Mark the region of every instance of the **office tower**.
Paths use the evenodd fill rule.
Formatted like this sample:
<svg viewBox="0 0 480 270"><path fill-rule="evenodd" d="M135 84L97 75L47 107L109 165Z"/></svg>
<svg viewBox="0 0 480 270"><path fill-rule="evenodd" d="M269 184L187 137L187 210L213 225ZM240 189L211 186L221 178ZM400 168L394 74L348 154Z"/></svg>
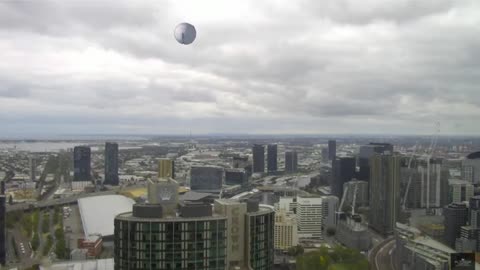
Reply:
<svg viewBox="0 0 480 270"><path fill-rule="evenodd" d="M355 202L356 207L364 206L368 206L369 202L368 197L369 190L368 186L368 182L364 181L361 181L353 180L348 182L344 183L344 187L343 187L345 199L344 203L344 207L347 206L352 206L355 191L356 189L356 193Z"/></svg>
<svg viewBox="0 0 480 270"><path fill-rule="evenodd" d="M449 188L449 194L448 192L449 199L449 203L458 203L470 200L471 196L472 198L474 194L474 186L469 181L454 179L450 179L448 180Z"/></svg>
<svg viewBox="0 0 480 270"><path fill-rule="evenodd" d="M0 195L5 195L6 187L6 185L5 180L1 179L3 180L0 180Z"/></svg>
<svg viewBox="0 0 480 270"><path fill-rule="evenodd" d="M73 181L91 181L91 152L90 147L86 146L78 146L74 147L74 177Z"/></svg>
<svg viewBox="0 0 480 270"><path fill-rule="evenodd" d="M158 163L158 178L175 178L175 169L174 164L175 166L174 160L170 159L160 159Z"/></svg>
<svg viewBox="0 0 480 270"><path fill-rule="evenodd" d="M192 166L190 173L190 184L191 190L200 191L207 191L205 192L211 191L216 192L221 190L223 182L223 168L214 166Z"/></svg>
<svg viewBox="0 0 480 270"><path fill-rule="evenodd" d="M278 170L277 165L277 145L275 144L271 144L267 146L267 168L268 172L275 172Z"/></svg>
<svg viewBox="0 0 480 270"><path fill-rule="evenodd" d="M369 186L370 194L369 198L370 202L370 208L369 225L375 230L381 234L386 235L393 233L395 224L399 217L400 211L400 156L383 154L374 154L370 160L370 181Z"/></svg>
<svg viewBox="0 0 480 270"><path fill-rule="evenodd" d="M468 155L466 157L462 162L462 175L465 180L473 184L480 184L480 150L479 152L475 152Z"/></svg>
<svg viewBox="0 0 480 270"><path fill-rule="evenodd" d="M227 228L227 258L226 269L261 269L268 270L273 268L274 244L274 229L275 213L273 207L261 205L256 201L239 202L234 200L228 200L222 199L220 200L215 200L214 209L216 214L222 216L226 216L227 220L226 226Z"/></svg>
<svg viewBox="0 0 480 270"><path fill-rule="evenodd" d="M253 173L263 173L265 170L265 164L264 150L264 146L262 145L255 144L252 149L253 159Z"/></svg>
<svg viewBox="0 0 480 270"><path fill-rule="evenodd" d="M6 241L7 241L6 234L6 196L2 194L1 196L0 194L0 265L1 265L5 266L6 262L6 250L7 246Z"/></svg>
<svg viewBox="0 0 480 270"><path fill-rule="evenodd" d="M297 218L299 233L299 238L312 238L323 239L323 231L324 227L323 220L323 203L321 197L297 197L297 201L296 208Z"/></svg>
<svg viewBox="0 0 480 270"><path fill-rule="evenodd" d="M338 197L338 198L342 198L343 194L343 184L353 179L355 176L356 165L355 158L351 157L341 157L339 158L335 158L332 162L332 170L333 176L331 184L331 194Z"/></svg>
<svg viewBox="0 0 480 270"><path fill-rule="evenodd" d="M243 185L247 184L247 178L244 169L225 169L225 181L226 185Z"/></svg>
<svg viewBox="0 0 480 270"><path fill-rule="evenodd" d="M370 175L370 167L369 163L370 159L375 153L379 154L388 153L393 154L393 145L386 143L370 143L367 145L360 146L358 160L359 171L357 175L357 180L369 181Z"/></svg>
<svg viewBox="0 0 480 270"><path fill-rule="evenodd" d="M35 180L36 182L36 168L37 166L35 157L30 157L29 159L30 175L30 181L34 182Z"/></svg>
<svg viewBox="0 0 480 270"><path fill-rule="evenodd" d="M329 160L334 160L336 156L336 141L334 140L329 140L328 143L328 152Z"/></svg>
<svg viewBox="0 0 480 270"><path fill-rule="evenodd" d="M468 217L468 210L467 206L463 203L453 203L443 208L444 224L445 229L444 234L445 241L449 246L454 248L456 239L460 236L460 231L462 226L466 225Z"/></svg>
<svg viewBox="0 0 480 270"><path fill-rule="evenodd" d="M298 156L296 151L295 150L293 151L289 151L285 152L285 172L290 172L288 173L296 172L298 168Z"/></svg>
<svg viewBox="0 0 480 270"><path fill-rule="evenodd" d="M323 160L324 162L329 160L329 155L328 148L322 148L321 151L322 162Z"/></svg>
<svg viewBox="0 0 480 270"><path fill-rule="evenodd" d="M298 229L296 217L294 214L283 209L280 209L275 212L275 225L274 242L274 246L276 250L287 250L291 247L298 245Z"/></svg>
<svg viewBox="0 0 480 270"><path fill-rule="evenodd" d="M322 206L323 210L322 214L323 218L323 222L324 230L330 228L335 228L337 223L337 218L336 213L338 209L339 203L339 198L335 196L323 196L322 199Z"/></svg>
<svg viewBox="0 0 480 270"><path fill-rule="evenodd" d="M105 147L105 177L104 184L113 185L119 185L118 166L118 144L116 143L106 142Z"/></svg>

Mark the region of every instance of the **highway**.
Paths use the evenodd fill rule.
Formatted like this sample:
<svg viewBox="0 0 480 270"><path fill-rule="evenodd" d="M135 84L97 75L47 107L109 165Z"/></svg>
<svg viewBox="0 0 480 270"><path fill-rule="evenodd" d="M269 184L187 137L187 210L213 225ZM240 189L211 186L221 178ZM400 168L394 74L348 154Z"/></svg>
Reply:
<svg viewBox="0 0 480 270"><path fill-rule="evenodd" d="M396 270L393 262L394 250L396 246L395 239L394 237L390 237L381 243L373 249L369 255L369 260L371 267L371 269L376 270Z"/></svg>

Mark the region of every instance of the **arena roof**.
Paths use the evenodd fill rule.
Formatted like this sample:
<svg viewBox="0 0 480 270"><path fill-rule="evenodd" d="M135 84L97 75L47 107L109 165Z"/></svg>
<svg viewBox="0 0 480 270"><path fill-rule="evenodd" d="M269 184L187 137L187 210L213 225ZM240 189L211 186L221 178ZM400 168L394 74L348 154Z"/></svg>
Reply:
<svg viewBox="0 0 480 270"><path fill-rule="evenodd" d="M105 195L103 196L97 196L78 199L78 204L85 237L87 238L91 235L95 234L99 234L103 236L110 236L114 234L114 219L116 215L126 212L131 212L134 201L127 197L120 195Z"/></svg>

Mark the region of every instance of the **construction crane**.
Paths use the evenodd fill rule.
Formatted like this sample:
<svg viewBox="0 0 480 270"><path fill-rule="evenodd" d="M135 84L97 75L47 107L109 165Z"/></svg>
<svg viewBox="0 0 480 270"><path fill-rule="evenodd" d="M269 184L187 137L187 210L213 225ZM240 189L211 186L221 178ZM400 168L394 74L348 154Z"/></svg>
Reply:
<svg viewBox="0 0 480 270"><path fill-rule="evenodd" d="M429 186L430 178L430 160L432 155L435 150L437 144L438 136L439 132L440 134L440 123L437 121L435 124L435 131L432 135L431 141L429 146L426 152L421 155L419 159L421 160L425 160L427 163L427 182ZM403 201L402 209L405 210L406 208L406 203L410 186L411 184L412 177L412 173L410 173ZM407 167L409 169L411 169L411 164L414 158L417 149L417 144L416 144L413 151L410 156ZM429 207L429 192L427 192L427 210Z"/></svg>
<svg viewBox="0 0 480 270"><path fill-rule="evenodd" d="M338 209L338 212L343 212L342 209L343 209L343 205L345 201L346 196L348 193L348 186L349 188L348 184L345 189L342 197L341 202Z"/></svg>

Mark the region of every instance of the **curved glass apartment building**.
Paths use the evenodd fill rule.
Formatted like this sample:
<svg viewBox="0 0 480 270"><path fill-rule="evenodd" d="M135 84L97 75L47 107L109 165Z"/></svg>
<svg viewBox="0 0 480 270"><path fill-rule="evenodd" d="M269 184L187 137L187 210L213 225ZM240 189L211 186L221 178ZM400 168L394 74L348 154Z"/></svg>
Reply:
<svg viewBox="0 0 480 270"><path fill-rule="evenodd" d="M158 205L134 205L134 212L119 214L115 220L115 242L114 257L116 270L143 269L225 269L226 259L226 217L214 215L198 216L189 216L184 213L183 217L162 217L162 207ZM208 209L200 208L192 211L198 213L208 211Z"/></svg>

